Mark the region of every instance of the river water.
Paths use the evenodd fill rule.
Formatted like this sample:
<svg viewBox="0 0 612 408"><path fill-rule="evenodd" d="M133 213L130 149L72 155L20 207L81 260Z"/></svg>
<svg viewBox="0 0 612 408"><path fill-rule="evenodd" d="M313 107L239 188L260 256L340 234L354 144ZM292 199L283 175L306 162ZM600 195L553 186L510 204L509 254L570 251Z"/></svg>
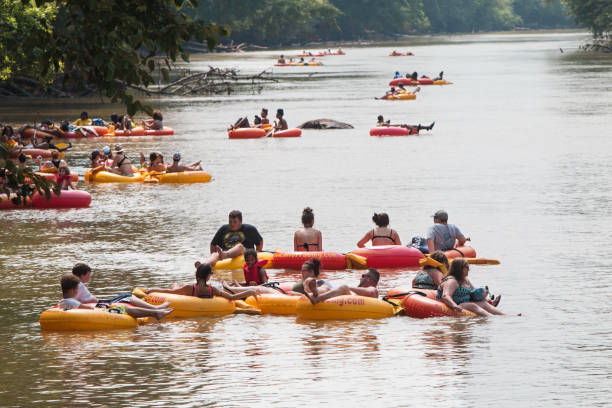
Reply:
<svg viewBox="0 0 612 408"><path fill-rule="evenodd" d="M610 56L582 54L575 49L588 37L581 33L524 33L429 38L385 46L346 49L347 56L325 57L323 67L274 68L281 82L238 94L189 98L151 99L150 104L163 110L166 124L175 128L176 136L118 140L134 159L139 151L182 152L186 162L201 159L214 180L205 185L79 185L94 196L90 209L61 211L7 211L0 213L0 365L3 377L0 393L1 406L190 406L365 406L570 406L608 406L612 349L609 263L603 256L612 237L612 172L610 126L612 122L612 60ZM386 211L403 241L425 233L434 212L443 207L469 237L480 256L500 259L500 266L472 266L471 281L502 295L501 308L514 317L415 320L405 316L373 321L314 322L291 317L234 315L227 317L193 319L141 326L135 330L87 333L45 333L40 330L38 315L60 299L59 278L77 262L86 262L95 269L89 289L100 298L139 286L167 285L193 280L193 262L206 256L211 238L233 208L242 210L245 222L258 226L267 249L290 249L304 206L313 207L326 250L349 251L370 227L372 213ZM305 130L300 139L227 140L226 125L246 113L252 118L262 108L283 108L290 127L315 118L332 118L353 124L352 130ZM79 101L1 103L0 118L16 122L76 117L84 107L93 116L107 116L118 107ZM423 88L416 101L377 101L395 71L436 74L443 69L452 86ZM195 56L190 69L205 69L209 64L254 73L270 68L279 52L259 52L236 55ZM395 122L436 123L433 131L417 137L375 138L367 134L379 113ZM79 140L66 159L74 170L83 175L89 151L117 141ZM409 283L415 271L382 271L381 289ZM323 277L339 282L356 283L359 272L324 272ZM299 274L289 271L269 271L272 280L295 281ZM387 57L393 49L415 52L415 57Z"/></svg>

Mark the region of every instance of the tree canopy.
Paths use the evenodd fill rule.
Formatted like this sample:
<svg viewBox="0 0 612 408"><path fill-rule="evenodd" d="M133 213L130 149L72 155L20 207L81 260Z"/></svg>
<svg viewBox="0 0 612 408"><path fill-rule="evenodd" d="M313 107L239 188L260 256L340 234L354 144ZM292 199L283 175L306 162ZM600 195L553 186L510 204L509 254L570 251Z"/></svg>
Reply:
<svg viewBox="0 0 612 408"><path fill-rule="evenodd" d="M218 42L218 36L230 34L229 27L205 23L201 20L192 18L190 10L197 7L197 0L114 0L94 1L88 0L22 1L0 0L0 54L4 60L0 75L0 81L9 82L19 76L26 76L49 81L57 73L61 74L65 83L73 84L77 89L94 88L112 101L122 101L127 107L128 113L132 114L139 110L151 111L148 107L135 100L126 89L126 85L147 86L154 82L153 73L158 69L162 76L167 77L170 64L178 59L188 60L188 55L183 48L183 43L191 39L206 43L211 50Z"/></svg>
<svg viewBox="0 0 612 408"><path fill-rule="evenodd" d="M563 1L575 17L577 21L590 29L593 33L595 37L600 37L608 33L612 32L612 1L608 0L563 0Z"/></svg>

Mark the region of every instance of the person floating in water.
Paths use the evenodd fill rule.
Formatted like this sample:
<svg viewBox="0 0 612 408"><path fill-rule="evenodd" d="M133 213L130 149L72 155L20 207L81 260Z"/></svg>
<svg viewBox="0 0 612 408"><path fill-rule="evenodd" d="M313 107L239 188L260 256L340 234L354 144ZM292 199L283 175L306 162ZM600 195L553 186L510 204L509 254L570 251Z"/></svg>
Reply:
<svg viewBox="0 0 612 408"><path fill-rule="evenodd" d="M432 130L435 124L435 121L431 123L431 124L427 126L423 126L420 124L416 125L400 124L391 124L389 120L385 121L383 115L379 115L377 119L377 127L400 127L412 130L418 132L421 130Z"/></svg>

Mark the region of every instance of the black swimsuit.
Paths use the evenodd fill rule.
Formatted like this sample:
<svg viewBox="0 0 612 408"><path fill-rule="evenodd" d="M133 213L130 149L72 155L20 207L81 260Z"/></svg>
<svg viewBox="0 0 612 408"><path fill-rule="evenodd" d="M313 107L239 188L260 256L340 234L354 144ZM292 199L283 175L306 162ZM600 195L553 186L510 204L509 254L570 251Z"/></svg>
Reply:
<svg viewBox="0 0 612 408"><path fill-rule="evenodd" d="M316 246L318 250L319 244L317 243L304 243L302 244L297 245L298 249L300 247L304 247L306 251L309 251L309 247L312 246Z"/></svg>
<svg viewBox="0 0 612 408"><path fill-rule="evenodd" d="M394 243L392 244L396 244L395 240L392 238L393 232L392 228L389 236L379 236L375 235L375 230L372 230L373 235L372 237L372 241L376 238L384 238L389 239Z"/></svg>

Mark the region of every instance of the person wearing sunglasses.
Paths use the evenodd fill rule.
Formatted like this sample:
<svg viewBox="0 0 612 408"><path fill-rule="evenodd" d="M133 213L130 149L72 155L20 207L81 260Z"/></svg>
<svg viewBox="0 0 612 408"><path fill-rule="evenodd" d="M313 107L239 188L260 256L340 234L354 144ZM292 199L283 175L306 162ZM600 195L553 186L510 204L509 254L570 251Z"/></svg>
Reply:
<svg viewBox="0 0 612 408"><path fill-rule="evenodd" d="M479 316L500 315L505 315L500 310L486 300L486 292L483 297L482 295L475 299L473 286L468 278L470 267L468 263L465 259L459 258L452 261L448 275L442 279L436 298L444 303L453 310L460 312L465 309L474 313Z"/></svg>
<svg viewBox="0 0 612 408"><path fill-rule="evenodd" d="M378 291L377 287L380 277L379 271L371 267L366 273L362 274L358 287L351 287L347 285L343 285L321 294L318 292L316 284L316 279L310 278L304 281L304 286L309 288L311 293L307 291L304 292L313 305L338 296L347 295L355 295L367 297L378 298Z"/></svg>

